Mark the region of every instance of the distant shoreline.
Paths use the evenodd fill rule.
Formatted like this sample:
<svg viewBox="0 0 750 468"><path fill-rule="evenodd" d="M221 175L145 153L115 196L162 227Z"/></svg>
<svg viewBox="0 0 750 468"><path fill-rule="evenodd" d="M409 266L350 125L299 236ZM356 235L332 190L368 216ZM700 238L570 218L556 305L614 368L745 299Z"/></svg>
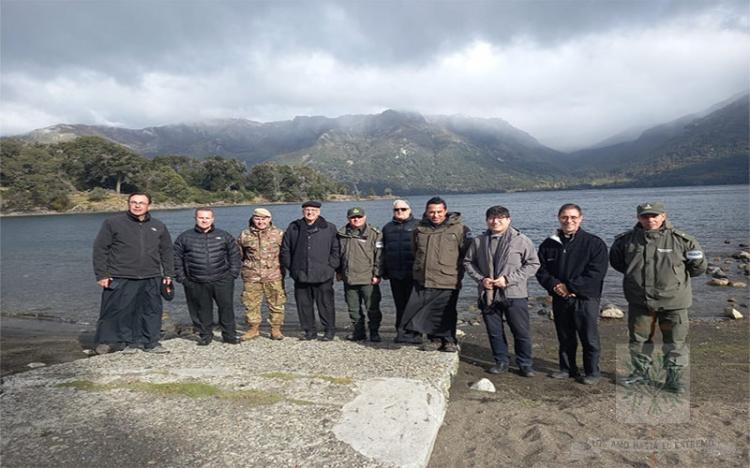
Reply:
<svg viewBox="0 0 750 468"><path fill-rule="evenodd" d="M225 207L267 205L279 205L300 203L304 200L290 201L270 201L262 199L253 202L231 203L220 202L208 203L186 203L182 204L162 203L155 203L151 205L150 211L179 210L201 207L210 207L214 208ZM5 213L0 213L0 218L44 216L55 216L85 214L115 213L126 210L124 204L123 207L108 209L84 209L78 210L74 209L62 212L49 210L31 211L24 211ZM370 196L358 197L351 195L335 194L323 201L335 202L344 201L352 201L356 200L360 201L397 199L399 196Z"/></svg>

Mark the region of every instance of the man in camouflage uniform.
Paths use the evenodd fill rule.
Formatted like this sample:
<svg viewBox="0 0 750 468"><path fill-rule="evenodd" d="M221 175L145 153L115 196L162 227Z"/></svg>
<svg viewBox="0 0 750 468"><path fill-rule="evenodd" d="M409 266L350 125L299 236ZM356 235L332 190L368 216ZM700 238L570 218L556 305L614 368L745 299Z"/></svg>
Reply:
<svg viewBox="0 0 750 468"><path fill-rule="evenodd" d="M362 306L367 310L368 326L370 333L370 342L380 342L379 328L382 317L379 305L381 298L379 286L381 274L380 269L382 246L382 233L372 225L367 224L364 209L355 206L347 211L348 224L339 229L337 233L340 245L341 259L337 278L344 281L345 298L348 308L353 330L346 338L352 341L362 341L367 339L365 328L365 319Z"/></svg>
<svg viewBox="0 0 750 468"><path fill-rule="evenodd" d="M669 390L679 394L685 391L680 375L688 363L686 344L688 329L688 309L692 303L691 278L702 274L706 269L706 259L701 247L695 238L674 228L668 220L663 203L644 203L637 207L638 222L633 229L617 236L610 251L610 263L614 269L624 274L623 287L628 306L629 347L633 368L632 374L621 382L626 385L649 382L652 361L653 337L657 324L662 333L664 364L667 372L665 386Z"/></svg>
<svg viewBox="0 0 750 468"><path fill-rule="evenodd" d="M242 268L241 273L244 284L242 300L246 310L246 321L250 329L240 338L244 341L254 339L260 335L259 331L261 320L261 303L265 295L269 312L268 321L271 328L271 339L278 340L283 339L282 328L284 320L284 306L286 299L284 288L283 273L279 258L279 254L284 231L273 226L270 212L263 208L258 208L253 211L248 228L242 231L238 240L242 253Z"/></svg>

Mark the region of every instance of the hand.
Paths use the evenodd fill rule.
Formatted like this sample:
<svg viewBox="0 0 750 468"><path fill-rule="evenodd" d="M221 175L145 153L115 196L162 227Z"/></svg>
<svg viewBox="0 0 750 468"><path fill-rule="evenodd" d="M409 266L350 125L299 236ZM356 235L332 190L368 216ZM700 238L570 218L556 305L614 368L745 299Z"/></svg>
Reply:
<svg viewBox="0 0 750 468"><path fill-rule="evenodd" d="M112 278L104 278L102 279L97 281L97 283L100 287L104 288L108 288L112 281Z"/></svg>
<svg viewBox="0 0 750 468"><path fill-rule="evenodd" d="M482 280L482 284L484 288L484 289L491 290L495 289L494 288L494 283L492 279L490 278L485 278Z"/></svg>
<svg viewBox="0 0 750 468"><path fill-rule="evenodd" d="M564 283L558 283L553 289L553 291L558 295L564 298L566 298L574 295L569 291Z"/></svg>
<svg viewBox="0 0 750 468"><path fill-rule="evenodd" d="M168 285L172 283L172 281L171 277L163 277L162 282L162 283Z"/></svg>
<svg viewBox="0 0 750 468"><path fill-rule="evenodd" d="M508 286L507 279L503 276L501 276L496 279L495 279L493 283L495 287L502 289L507 287Z"/></svg>
<svg viewBox="0 0 750 468"><path fill-rule="evenodd" d="M336 273L336 280L338 281L342 281L343 278L341 273L337 272Z"/></svg>
<svg viewBox="0 0 750 468"><path fill-rule="evenodd" d="M371 284L374 285L378 285L381 281L382 280L378 277L373 277L371 281Z"/></svg>

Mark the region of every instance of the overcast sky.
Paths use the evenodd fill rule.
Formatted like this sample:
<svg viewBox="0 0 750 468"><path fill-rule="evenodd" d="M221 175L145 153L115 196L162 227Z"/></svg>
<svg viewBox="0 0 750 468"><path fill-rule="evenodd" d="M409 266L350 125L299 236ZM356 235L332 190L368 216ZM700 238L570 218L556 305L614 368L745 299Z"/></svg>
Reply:
<svg viewBox="0 0 750 468"><path fill-rule="evenodd" d="M260 121L287 120L295 116L376 113L391 108L417 111L426 114L455 114L501 118L554 148L565 149L591 144L629 128L650 126L701 110L748 88L750 64L750 26L748 1L658 1L294 1L106 0L66 1L0 0L1 35L0 134L16 134L59 123L103 124L137 128L213 118L244 118Z"/></svg>

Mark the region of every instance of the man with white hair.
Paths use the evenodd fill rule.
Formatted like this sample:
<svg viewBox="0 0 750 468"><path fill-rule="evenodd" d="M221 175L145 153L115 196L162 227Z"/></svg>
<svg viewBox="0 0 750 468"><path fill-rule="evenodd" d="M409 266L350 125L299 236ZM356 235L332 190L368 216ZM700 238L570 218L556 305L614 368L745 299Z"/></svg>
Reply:
<svg viewBox="0 0 750 468"><path fill-rule="evenodd" d="M249 328L240 338L244 341L256 338L260 335L261 313L261 304L265 297L268 309L268 321L271 331L271 339L281 341L284 337L282 330L284 319L284 307L286 300L283 280L284 276L279 257L284 231L273 225L271 212L264 208L255 208L249 222L249 227L241 232L238 241L242 254L242 267L241 272L244 285L242 301L246 311L246 321Z"/></svg>
<svg viewBox="0 0 750 468"><path fill-rule="evenodd" d="M412 242L413 232L419 222L413 217L411 207L406 200L398 199L393 202L393 219L382 228L383 244L383 259L381 264L383 279L389 279L390 287L396 309L396 326L397 334L395 342L412 342L419 341L419 337L403 329L402 323L403 314L414 286L413 273L414 254Z"/></svg>

